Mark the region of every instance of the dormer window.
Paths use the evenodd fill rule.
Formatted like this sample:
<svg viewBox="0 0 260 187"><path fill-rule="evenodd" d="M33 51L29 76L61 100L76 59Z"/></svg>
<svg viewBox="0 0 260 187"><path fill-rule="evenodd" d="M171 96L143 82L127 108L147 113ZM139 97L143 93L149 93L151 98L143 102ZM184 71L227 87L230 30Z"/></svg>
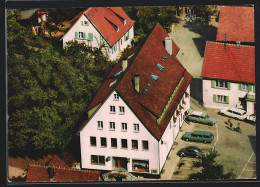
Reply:
<svg viewBox="0 0 260 187"><path fill-rule="evenodd" d="M109 84L109 87L113 86L117 81L117 80L114 81Z"/></svg>
<svg viewBox="0 0 260 187"><path fill-rule="evenodd" d="M157 63L156 66L160 71L163 71L164 68L161 64Z"/></svg>
<svg viewBox="0 0 260 187"><path fill-rule="evenodd" d="M124 25L126 25L127 21L128 20L124 19Z"/></svg>
<svg viewBox="0 0 260 187"><path fill-rule="evenodd" d="M119 27L118 25L116 31L119 32Z"/></svg>

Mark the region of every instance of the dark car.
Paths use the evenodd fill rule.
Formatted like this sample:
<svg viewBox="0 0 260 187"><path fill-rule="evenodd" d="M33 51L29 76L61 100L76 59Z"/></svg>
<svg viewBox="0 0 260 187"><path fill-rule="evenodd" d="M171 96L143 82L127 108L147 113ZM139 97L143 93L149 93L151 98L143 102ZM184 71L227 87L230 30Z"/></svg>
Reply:
<svg viewBox="0 0 260 187"><path fill-rule="evenodd" d="M180 149L177 153L178 156L183 157L191 157L198 158L202 158L203 152L198 148L194 146L188 146L188 147Z"/></svg>

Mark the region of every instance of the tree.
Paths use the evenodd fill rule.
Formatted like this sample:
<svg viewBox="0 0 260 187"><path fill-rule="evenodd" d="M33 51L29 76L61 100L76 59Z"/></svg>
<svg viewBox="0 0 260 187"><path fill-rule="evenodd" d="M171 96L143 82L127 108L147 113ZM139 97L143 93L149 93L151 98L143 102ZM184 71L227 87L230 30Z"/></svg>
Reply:
<svg viewBox="0 0 260 187"><path fill-rule="evenodd" d="M197 161L194 161L193 163L193 167L202 167L202 168L201 172L190 174L188 177L188 179L199 180L207 180L224 179L222 180L229 179L235 179L236 175L234 174L232 169L230 170L226 173L224 173L224 168L223 164L218 163L215 161L216 157L220 156L220 155L215 149L211 149L206 155L203 155L202 159Z"/></svg>
<svg viewBox="0 0 260 187"><path fill-rule="evenodd" d="M215 6L213 5L196 5L193 7L194 13L195 13L197 17L201 17L202 18L202 22L206 25L208 26L212 15L214 15L216 12Z"/></svg>

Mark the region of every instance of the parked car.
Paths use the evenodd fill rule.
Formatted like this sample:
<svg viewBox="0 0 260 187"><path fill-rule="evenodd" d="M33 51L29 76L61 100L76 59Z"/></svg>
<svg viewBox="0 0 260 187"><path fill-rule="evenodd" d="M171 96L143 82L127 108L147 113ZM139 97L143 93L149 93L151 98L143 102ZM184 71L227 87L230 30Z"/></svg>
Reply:
<svg viewBox="0 0 260 187"><path fill-rule="evenodd" d="M255 124L256 122L256 115L252 114L253 115L248 115L245 120L247 122Z"/></svg>
<svg viewBox="0 0 260 187"><path fill-rule="evenodd" d="M211 132L203 131L196 131L192 132L185 132L185 133L181 138L182 140L189 141L200 142L207 143L211 143L213 141L214 137L214 136Z"/></svg>
<svg viewBox="0 0 260 187"><path fill-rule="evenodd" d="M194 146L189 146L184 148L183 148L178 151L177 154L178 156L183 157L189 157L202 158L203 152L198 148Z"/></svg>
<svg viewBox="0 0 260 187"><path fill-rule="evenodd" d="M241 109L239 109L235 107L226 107L222 109L218 112L221 115L223 115L237 119L241 120L245 120L247 117L246 111Z"/></svg>
<svg viewBox="0 0 260 187"><path fill-rule="evenodd" d="M191 114L186 117L186 120L194 122L196 122L210 125L210 126L214 125L217 121L217 118L212 117L208 116L209 115L203 112L197 111L192 111Z"/></svg>

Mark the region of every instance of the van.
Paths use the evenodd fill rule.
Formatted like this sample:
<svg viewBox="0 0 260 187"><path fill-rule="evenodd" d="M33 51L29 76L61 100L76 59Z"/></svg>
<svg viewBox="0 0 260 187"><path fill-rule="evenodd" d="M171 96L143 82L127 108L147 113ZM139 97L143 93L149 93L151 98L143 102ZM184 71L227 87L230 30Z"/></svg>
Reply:
<svg viewBox="0 0 260 187"><path fill-rule="evenodd" d="M241 120L245 120L247 117L246 111L241 109L239 109L235 107L226 107L222 109L219 112L220 115L224 115L230 117Z"/></svg>
<svg viewBox="0 0 260 187"><path fill-rule="evenodd" d="M182 140L189 141L200 142L207 143L211 143L214 138L214 136L211 132L203 131L195 131L193 132L185 132L185 133L181 138Z"/></svg>

